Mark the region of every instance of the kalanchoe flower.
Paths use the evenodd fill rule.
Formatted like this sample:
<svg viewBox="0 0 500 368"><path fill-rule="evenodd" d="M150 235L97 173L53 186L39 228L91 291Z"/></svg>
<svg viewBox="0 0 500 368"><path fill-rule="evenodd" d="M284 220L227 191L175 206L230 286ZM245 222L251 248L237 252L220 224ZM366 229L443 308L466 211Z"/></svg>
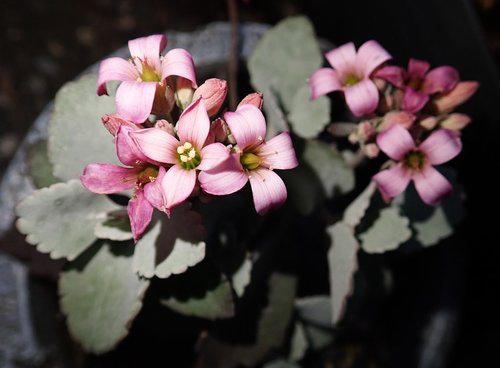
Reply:
<svg viewBox="0 0 500 368"><path fill-rule="evenodd" d="M416 189L423 201L430 205L437 205L441 199L452 191L451 184L433 166L447 162L456 156L462 149L461 141L455 132L445 129L434 131L430 136L417 146L408 130L396 124L378 134L376 141L381 150L397 163L388 169L381 171L372 178L376 183L384 198L389 199L395 197L404 191L412 179Z"/></svg>
<svg viewBox="0 0 500 368"><path fill-rule="evenodd" d="M106 82L114 80L121 81L116 93L116 99L117 113L125 119L138 124L144 122L156 107L163 110L172 104L173 92L169 89L165 79L170 76L177 76L189 80L193 88L197 88L193 61L191 56L185 49L172 49L164 56L160 58L160 54L166 46L167 40L164 35L154 35L131 40L128 44L132 59L128 60L117 57L111 57L100 62L97 92L100 96L107 93Z"/></svg>
<svg viewBox="0 0 500 368"><path fill-rule="evenodd" d="M161 189L158 185L165 174L165 169L143 155L129 136L133 129L122 125L118 130L116 137L116 147L118 158L126 167L110 164L90 164L86 166L80 180L87 189L97 194L109 194L134 189L133 197L129 201L127 208L133 236L136 241L140 238L151 220L154 206L162 210L163 196Z"/></svg>
<svg viewBox="0 0 500 368"><path fill-rule="evenodd" d="M259 214L264 214L270 209L277 207L283 204L287 196L285 184L279 176L272 171L276 169L293 169L298 163L289 133L284 132L266 142L264 140L266 133L266 123L262 112L252 104L245 104L239 106L235 112L225 112L224 117L237 144L230 159L213 169L200 173L199 178L202 189L208 193L216 195L225 195L239 191L249 180L252 190L254 203L256 210Z"/></svg>
<svg viewBox="0 0 500 368"><path fill-rule="evenodd" d="M214 78L212 78L207 80L195 90L193 97L193 100L196 100L200 97L202 97L206 106L208 115L211 116L215 115L219 110L224 102L227 92L227 83L225 80Z"/></svg>
<svg viewBox="0 0 500 368"><path fill-rule="evenodd" d="M391 58L387 51L380 46L376 41L371 40L366 42L359 48L357 52L353 43L347 43L326 53L325 57L333 68L322 68L314 72L309 79L309 85L311 98L315 99L320 96L325 95L333 91L343 91L345 96L346 103L354 115L359 116L373 112L377 107L379 100L379 93L376 86L370 77L376 68Z"/></svg>
<svg viewBox="0 0 500 368"><path fill-rule="evenodd" d="M140 126L139 126L132 122L124 119L119 115L115 113L113 114L105 114L101 119L103 124L108 131L115 137L119 129L122 125L126 126L134 130L136 129L140 129Z"/></svg>
<svg viewBox="0 0 500 368"><path fill-rule="evenodd" d="M221 143L206 144L210 126L210 122L203 99L199 98L188 107L181 115L176 127L178 139L162 129L154 128L141 129L130 133L130 135L145 156L154 161L172 165L166 173L161 183L164 194L164 206L166 213L170 214L171 209L188 198L195 188L197 180L197 171L211 170L229 158L229 150Z"/></svg>

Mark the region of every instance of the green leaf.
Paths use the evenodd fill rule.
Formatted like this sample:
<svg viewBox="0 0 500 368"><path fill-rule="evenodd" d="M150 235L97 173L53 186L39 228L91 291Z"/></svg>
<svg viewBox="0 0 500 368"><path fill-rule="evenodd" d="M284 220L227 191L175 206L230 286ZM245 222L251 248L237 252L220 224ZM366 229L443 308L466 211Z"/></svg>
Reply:
<svg viewBox="0 0 500 368"><path fill-rule="evenodd" d="M289 359L294 362L301 360L305 355L309 346L305 330L303 325L298 321L295 325L290 344L290 348Z"/></svg>
<svg viewBox="0 0 500 368"><path fill-rule="evenodd" d="M142 306L142 298L149 285L149 281L138 277L132 270L131 263L132 243L126 247L122 245L114 246L110 243L104 243L95 245L71 264L70 268L63 272L59 280L60 305L63 312L67 317L67 324L71 334L83 347L86 351L99 354L110 350L127 335L132 321L139 312Z"/></svg>
<svg viewBox="0 0 500 368"><path fill-rule="evenodd" d="M244 293L246 287L250 283L251 279L251 275L253 264L251 260L249 255L244 258L240 266L231 276L231 283L233 288L235 292L238 297L242 297Z"/></svg>
<svg viewBox="0 0 500 368"><path fill-rule="evenodd" d="M116 241L124 241L133 239L133 235L131 230L130 223L126 210L118 211L113 213L109 213L107 218L103 221L95 225L94 232L95 236L99 239L106 239Z"/></svg>
<svg viewBox="0 0 500 368"><path fill-rule="evenodd" d="M295 303L296 308L302 320L308 323L326 328L331 327L332 317L331 313L332 311L332 302L330 296L326 295L320 295L316 296L311 296L302 298L298 298Z"/></svg>
<svg viewBox="0 0 500 368"><path fill-rule="evenodd" d="M343 315L347 299L351 294L353 290L353 277L358 267L357 258L357 252L359 248L359 244L355 237L353 228L344 222L338 222L326 229L331 238L332 244L328 253L328 258L330 277L331 300L332 308L332 323L337 323Z"/></svg>
<svg viewBox="0 0 500 368"><path fill-rule="evenodd" d="M37 188L47 187L60 181L53 174L53 167L48 158L47 145L47 140L40 140L28 146L27 151L27 167L29 175L33 181L34 186Z"/></svg>
<svg viewBox="0 0 500 368"><path fill-rule="evenodd" d="M201 218L199 214L189 209L187 204L174 208L169 219L166 215L162 214L159 220L153 222L153 226L136 244L133 262L133 269L140 275L149 278L156 276L160 278L167 278L174 274L179 274L185 272L188 268L197 264L203 260L205 256L205 244L202 240L204 236L204 230L201 224Z"/></svg>
<svg viewBox="0 0 500 368"><path fill-rule="evenodd" d="M309 89L306 83L300 89L296 91L291 108L289 119L294 132L298 135L304 138L312 138L321 133L330 120L330 100L326 96L322 96L312 101L309 96Z"/></svg>
<svg viewBox="0 0 500 368"><path fill-rule="evenodd" d="M97 86L97 75L88 73L77 80L65 84L58 92L55 99L54 111L49 122L49 157L54 166L54 175L64 180L79 178L85 166L90 163L112 163L119 164L115 151L112 135L106 130L101 121L101 117L107 113L113 113L115 109L114 96L97 96L96 90Z"/></svg>
<svg viewBox="0 0 500 368"><path fill-rule="evenodd" d="M372 180L365 189L347 208L344 213L343 221L354 228L359 224L370 204L371 199L376 190L376 185Z"/></svg>
<svg viewBox="0 0 500 368"><path fill-rule="evenodd" d="M82 186L79 180L72 180L67 182L54 184L47 188L39 189L18 204L16 211L18 218L16 225L20 232L27 235L26 241L31 244L36 245L38 250L43 253L49 253L51 258L59 258L64 257L69 260L73 260L96 240L94 233L94 227L105 218L107 213L122 208L103 195L97 195L90 192Z"/></svg>
<svg viewBox="0 0 500 368"><path fill-rule="evenodd" d="M369 253L381 253L395 249L401 244L407 241L411 237L412 233L408 226L409 222L408 218L401 216L395 208L389 207L381 210L379 216L371 227L359 236L363 250Z"/></svg>

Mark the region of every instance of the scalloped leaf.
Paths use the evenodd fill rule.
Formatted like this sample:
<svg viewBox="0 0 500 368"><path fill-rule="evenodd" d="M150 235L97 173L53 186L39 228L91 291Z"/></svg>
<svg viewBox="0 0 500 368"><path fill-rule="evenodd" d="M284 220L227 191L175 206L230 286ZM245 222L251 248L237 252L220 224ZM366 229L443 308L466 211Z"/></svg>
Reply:
<svg viewBox="0 0 500 368"><path fill-rule="evenodd" d="M170 219L162 213L160 219L154 222L153 226L136 244L132 265L135 272L142 276L149 278L156 276L160 278L167 278L174 274L180 274L203 260L205 256L205 244L202 240L204 237L204 229L202 224L200 215L196 212L191 210L187 203L173 208Z"/></svg>
<svg viewBox="0 0 500 368"><path fill-rule="evenodd" d="M119 164L116 154L112 135L102 126L101 117L107 113L113 113L115 109L114 99L110 91L110 96L96 96L97 74L87 74L75 81L66 83L58 92L55 99L54 110L49 122L49 157L54 167L54 175L64 180L79 178L85 166L90 163L112 163Z"/></svg>
<svg viewBox="0 0 500 368"><path fill-rule="evenodd" d="M326 229L331 238L331 246L328 252L328 258L330 277L331 303L332 311L332 321L334 325L340 320L344 313L347 299L352 293L354 284L354 274L358 268L357 255L359 248L359 243L355 237L353 228L344 222L338 222Z"/></svg>
<svg viewBox="0 0 500 368"><path fill-rule="evenodd" d="M38 188L42 188L47 187L60 181L60 180L53 175L53 167L48 158L48 149L46 140L41 140L30 144L27 148L27 155L26 160L28 173L32 180L35 187Z"/></svg>
<svg viewBox="0 0 500 368"><path fill-rule="evenodd" d="M114 241L125 241L133 239L133 235L131 230L130 223L126 210L121 211L118 211L114 213L109 213L107 218L103 221L97 223L94 229L94 235L99 239L106 239Z"/></svg>
<svg viewBox="0 0 500 368"><path fill-rule="evenodd" d="M353 227L356 227L364 216L370 204L371 199L373 195L376 191L376 185L372 180L365 189L347 208L344 213L343 218L343 222Z"/></svg>
<svg viewBox="0 0 500 368"><path fill-rule="evenodd" d="M306 83L299 90L297 90L294 96L289 116L289 120L296 134L304 138L311 138L315 137L324 130L325 126L330 122L330 99L325 96L321 96L315 100L311 100L309 96L309 89Z"/></svg>
<svg viewBox="0 0 500 368"><path fill-rule="evenodd" d="M16 223L18 230L27 236L25 241L36 246L41 253L49 253L50 257L55 259L64 257L72 261L96 240L94 233L95 226L105 218L107 213L122 208L103 195L97 195L90 192L82 186L79 180L71 180L64 183L56 183L47 188L38 189L31 195L19 203L16 209L16 213L19 218Z"/></svg>
<svg viewBox="0 0 500 368"><path fill-rule="evenodd" d="M249 284L251 280L251 274L253 266L253 262L250 258L250 255L247 255L243 260L240 266L231 276L231 284L235 292L238 297L242 297L244 293L245 289Z"/></svg>
<svg viewBox="0 0 500 368"><path fill-rule="evenodd" d="M302 320L317 326L325 327L326 328L331 327L332 315L332 303L331 299L329 295L319 295L315 296L312 296L301 298L296 299L295 306Z"/></svg>
<svg viewBox="0 0 500 368"><path fill-rule="evenodd" d="M67 324L71 334L83 347L86 351L99 354L109 351L121 341L128 333L131 323L142 307L142 299L149 285L149 280L139 278L132 270L131 265L133 246L130 242L127 246L105 243L98 243L73 262L68 269L63 272L59 280L60 305L63 312L67 317Z"/></svg>

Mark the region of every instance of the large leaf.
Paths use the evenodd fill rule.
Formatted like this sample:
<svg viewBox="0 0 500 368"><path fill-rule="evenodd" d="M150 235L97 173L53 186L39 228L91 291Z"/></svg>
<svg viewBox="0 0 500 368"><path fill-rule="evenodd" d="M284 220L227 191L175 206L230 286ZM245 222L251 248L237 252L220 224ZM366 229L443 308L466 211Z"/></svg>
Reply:
<svg viewBox="0 0 500 368"><path fill-rule="evenodd" d="M363 250L369 253L381 253L396 249L399 245L404 243L411 237L412 233L408 226L410 221L406 217L399 215L398 210L391 207L381 209L379 216L371 227L361 234L359 236Z"/></svg>
<svg viewBox="0 0 500 368"><path fill-rule="evenodd" d="M338 322L342 316L344 312L348 296L352 293L354 280L354 274L358 267L357 256L357 252L359 248L359 244L354 235L354 229L343 222L338 222L327 229L332 241L328 254L328 259L330 275L331 302L332 306L332 321L334 324Z"/></svg>
<svg viewBox="0 0 500 368"><path fill-rule="evenodd" d="M62 310L67 317L67 325L72 336L79 341L85 350L94 353L102 353L110 350L127 335L131 322L141 309L143 295L149 285L149 281L138 277L132 270L131 264L133 244L129 243L127 247L122 244L116 245L109 243L99 243L90 249L71 264L70 268L64 271L59 280L60 305Z"/></svg>
<svg viewBox="0 0 500 368"><path fill-rule="evenodd" d="M344 212L343 221L350 226L355 227L359 224L370 204L371 199L376 190L376 185L372 180L365 189L347 208Z"/></svg>
<svg viewBox="0 0 500 368"><path fill-rule="evenodd" d="M59 258L64 257L69 260L73 260L96 240L94 233L95 226L105 218L107 213L122 208L103 195L97 195L90 192L82 186L79 180L71 180L64 183L57 183L47 188L43 188L38 190L18 204L16 211L19 218L16 224L20 232L27 235L26 239L28 243L35 245L40 252L50 254L51 258Z"/></svg>
<svg viewBox="0 0 500 368"><path fill-rule="evenodd" d="M116 241L124 241L133 239L133 235L131 230L130 223L127 212L124 208L123 210L110 213L108 215L105 219L97 224L94 229L94 233L97 238L102 239L106 239Z"/></svg>
<svg viewBox="0 0 500 368"><path fill-rule="evenodd" d="M292 125L293 130L296 134L305 138L312 138L317 136L323 130L330 120L330 100L326 96L322 96L312 101L309 96L309 87L305 83L296 93L293 99L293 102L289 116L289 120Z"/></svg>
<svg viewBox="0 0 500 368"><path fill-rule="evenodd" d="M47 187L60 181L53 175L53 167L48 158L47 140L40 140L28 146L27 153L27 166L28 172L36 188L40 188Z"/></svg>
<svg viewBox="0 0 500 368"><path fill-rule="evenodd" d="M332 304L330 296L326 295L319 295L315 296L311 296L297 299L295 303L296 308L302 320L311 324L322 327L327 328L331 326L332 316L331 314L332 310Z"/></svg>
<svg viewBox="0 0 500 368"><path fill-rule="evenodd" d="M96 92L97 82L97 74L88 74L75 81L65 84L56 95L54 111L49 122L49 157L54 166L54 176L66 180L77 178L81 175L85 166L90 163L118 163L113 142L113 138L103 125L100 118L105 114L115 112L114 96L97 96Z"/></svg>
<svg viewBox="0 0 500 368"><path fill-rule="evenodd" d="M205 244L202 240L204 236L203 226L201 224L201 218L199 214L191 210L187 203L177 207L172 211L170 219L162 213L158 220L154 222L153 226L136 244L133 262L133 269L140 275L149 278L156 276L160 278L167 278L173 274L179 274L184 272L204 259L205 255Z"/></svg>

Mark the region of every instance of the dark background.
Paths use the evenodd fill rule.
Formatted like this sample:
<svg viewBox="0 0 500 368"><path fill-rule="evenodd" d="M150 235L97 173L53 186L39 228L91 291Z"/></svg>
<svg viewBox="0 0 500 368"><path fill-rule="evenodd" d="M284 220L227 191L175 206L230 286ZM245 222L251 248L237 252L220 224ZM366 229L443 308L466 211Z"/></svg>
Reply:
<svg viewBox="0 0 500 368"><path fill-rule="evenodd" d="M464 131L464 151L454 162L468 193L467 207L468 219L457 235L443 247L452 248L453 257L460 258L461 276L447 281L450 289L456 289L451 302L460 309L450 367L500 366L500 304L496 297L500 290L500 251L495 236L498 190L492 176L499 169L496 139L499 135L498 107L500 102L500 81L498 67L500 60L500 1L494 0L352 0L348 1L290 0L237 0L240 21L255 21L273 24L288 15L305 14L311 18L319 36L338 44L353 40L358 45L369 39L376 39L394 56L395 62L404 66L410 56L428 60L435 66L445 64L456 66L464 80L478 80L481 84L479 91L461 110L473 116L473 124ZM209 22L228 20L225 0L209 1L182 0L172 1L148 0L2 0L0 14L0 173L2 175L17 147L33 121L63 83L74 78L85 68L103 58L133 38L167 30L191 31ZM436 257L443 257L443 248L437 247L428 256L417 259L408 269L425 270L425 262L434 262L431 267L446 266L446 260L436 263ZM426 284L419 284L417 280L413 286L425 295ZM429 289L429 298L436 292Z"/></svg>

